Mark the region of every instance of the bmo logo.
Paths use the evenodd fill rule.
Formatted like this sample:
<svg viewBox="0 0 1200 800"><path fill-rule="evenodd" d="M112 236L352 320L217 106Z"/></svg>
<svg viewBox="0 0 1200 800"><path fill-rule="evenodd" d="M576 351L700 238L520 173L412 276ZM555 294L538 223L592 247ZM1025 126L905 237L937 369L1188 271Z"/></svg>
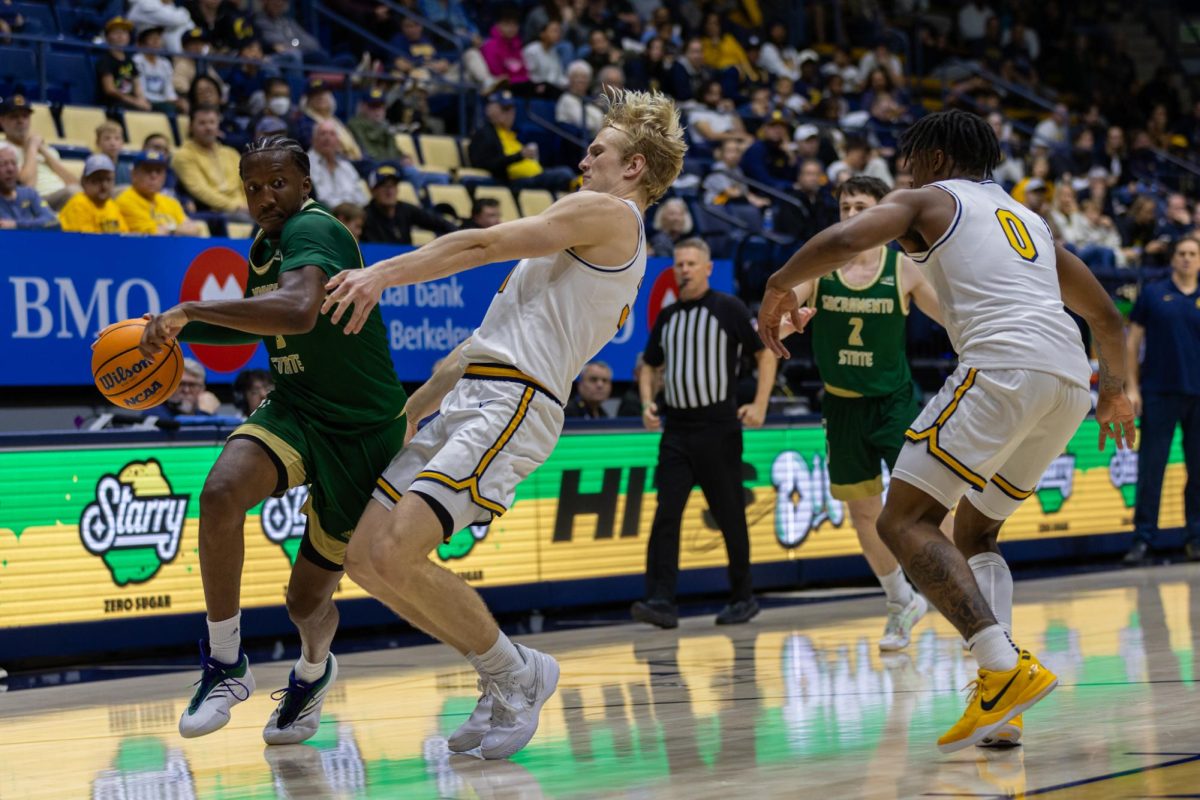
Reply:
<svg viewBox="0 0 1200 800"><path fill-rule="evenodd" d="M190 264L184 276L180 289L179 302L239 299L244 297L247 284L248 266L246 258L228 247L212 247L200 253ZM196 359L210 369L219 372L235 372L247 364L255 354L259 344L229 346L189 344L189 348Z"/></svg>
<svg viewBox="0 0 1200 800"><path fill-rule="evenodd" d="M92 339L112 322L140 316L145 313L159 313L162 307L158 293L153 284L141 277L119 281L109 278L88 279L65 277L14 276L7 278L12 292L14 318L11 336L15 339Z"/></svg>

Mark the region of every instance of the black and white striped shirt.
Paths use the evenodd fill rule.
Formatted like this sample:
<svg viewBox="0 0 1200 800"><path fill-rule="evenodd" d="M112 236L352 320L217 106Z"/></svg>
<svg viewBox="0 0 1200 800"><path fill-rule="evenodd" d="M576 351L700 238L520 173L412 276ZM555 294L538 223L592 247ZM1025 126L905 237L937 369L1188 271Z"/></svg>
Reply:
<svg viewBox="0 0 1200 800"><path fill-rule="evenodd" d="M662 310L656 321L644 353L645 364L652 367L662 366L666 406L664 412L668 420L706 422L723 421L736 418L737 367L743 353L757 353L763 346L751 323L750 311L737 297L711 290L696 301L676 303Z"/></svg>

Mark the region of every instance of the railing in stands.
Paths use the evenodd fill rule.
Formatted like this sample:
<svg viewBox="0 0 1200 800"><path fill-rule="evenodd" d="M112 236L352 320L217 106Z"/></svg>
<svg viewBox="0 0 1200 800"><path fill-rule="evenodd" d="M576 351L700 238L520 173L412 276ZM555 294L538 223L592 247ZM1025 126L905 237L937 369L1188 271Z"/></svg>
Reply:
<svg viewBox="0 0 1200 800"><path fill-rule="evenodd" d="M313 3L312 10L318 18L325 18L392 56L400 56L401 52L389 42L383 40L322 2ZM456 69L464 69L464 50L460 37L452 31L419 14L389 0L375 0L400 16L420 22L425 29L432 32L449 43L456 52ZM451 80L442 75L430 72L429 77L434 84L453 91L457 95L458 107L459 136L468 136L467 97L476 92L476 88L467 83Z"/></svg>

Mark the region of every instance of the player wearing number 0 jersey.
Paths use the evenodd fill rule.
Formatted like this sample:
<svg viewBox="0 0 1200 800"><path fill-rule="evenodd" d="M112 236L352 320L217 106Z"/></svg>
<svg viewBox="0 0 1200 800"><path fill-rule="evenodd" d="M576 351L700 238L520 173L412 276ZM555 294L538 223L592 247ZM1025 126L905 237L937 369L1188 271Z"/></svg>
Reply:
<svg viewBox="0 0 1200 800"><path fill-rule="evenodd" d="M448 740L453 752L475 751L484 758L506 758L522 748L535 733L540 709L556 688L559 668L553 657L510 642L466 581L431 561L427 555L445 538L472 523L487 522L507 511L518 483L548 458L561 432L564 400L577 373L626 322L644 274L646 253L643 217L646 207L660 197L680 173L685 146L675 105L662 94L614 91L604 123L580 165L584 191L560 199L542 214L489 228L450 234L418 250L369 267L361 279L333 278L325 306L335 324L352 305L347 331L354 332L387 287L434 279L492 262L523 259L500 287L479 328L409 401L409 419L420 419L440 406L440 415L418 432L382 475L347 552L347 574L407 620L459 650L479 671L481 695L471 716Z"/></svg>
<svg viewBox="0 0 1200 800"><path fill-rule="evenodd" d="M908 430L877 529L912 581L957 628L978 661L979 671L964 717L938 740L939 749L946 753L1015 733L1012 721L1054 689L1058 679L1030 653L1011 641L1012 579L996 545L1001 524L1031 495L1041 475L1075 432L1089 409L1089 370L1079 332L1064 309L1064 303L1089 323L1100 364L1100 398L1096 408L1101 448L1109 436L1120 446L1133 446L1133 411L1125 394L1124 334L1121 316L1085 265L1054 242L1043 220L1019 205L988 178L999 159L999 147L991 128L978 116L951 110L924 117L903 136L900 152L913 168L915 189L890 193L880 204L815 236L770 279L760 313L760 335L779 355L788 355L778 338L782 315L804 326L792 287L833 270L858 252L896 240L927 274L937 293L943 319L961 364ZM954 520L954 545L941 536L938 525L961 497Z"/></svg>

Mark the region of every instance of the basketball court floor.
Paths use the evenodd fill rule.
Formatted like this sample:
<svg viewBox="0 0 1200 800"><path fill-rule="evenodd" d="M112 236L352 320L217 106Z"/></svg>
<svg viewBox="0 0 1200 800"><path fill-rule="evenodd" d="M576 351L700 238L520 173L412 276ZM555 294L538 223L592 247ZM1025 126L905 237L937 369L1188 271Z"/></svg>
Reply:
<svg viewBox="0 0 1200 800"><path fill-rule="evenodd" d="M882 625L880 597L773 606L748 626L718 629L709 616L686 618L677 631L665 632L631 624L576 629L521 638L557 656L563 668L559 691L544 709L540 731L529 747L508 762L486 762L447 753L445 738L475 704L475 674L440 645L350 654L341 659L341 678L326 702L322 729L309 744L267 749L259 734L272 706L270 690L284 684L290 660L254 666L259 689L223 731L198 740L181 740L174 727L195 679L190 667L133 678L13 691L0 696L0 798L463 798L533 800L540 798L883 798L932 797L1161 798L1200 797L1200 696L1195 679L1200 656L1200 567L1182 565L1018 582L1014 637L1060 674L1059 689L1026 716L1026 745L1005 751L970 750L943 757L933 742L958 717L975 665L950 627L935 613L921 623L907 652L882 657L874 645Z"/></svg>

